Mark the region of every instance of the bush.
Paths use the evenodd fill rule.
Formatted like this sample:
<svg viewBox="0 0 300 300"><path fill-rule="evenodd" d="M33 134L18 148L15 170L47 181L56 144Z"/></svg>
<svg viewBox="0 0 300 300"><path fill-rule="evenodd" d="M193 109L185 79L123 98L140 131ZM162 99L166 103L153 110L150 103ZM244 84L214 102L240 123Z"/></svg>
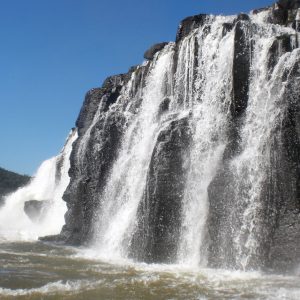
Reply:
<svg viewBox="0 0 300 300"><path fill-rule="evenodd" d="M30 181L31 177L26 175L22 175L0 168L0 206L3 199L3 196L16 190L20 187L24 186L25 185Z"/></svg>

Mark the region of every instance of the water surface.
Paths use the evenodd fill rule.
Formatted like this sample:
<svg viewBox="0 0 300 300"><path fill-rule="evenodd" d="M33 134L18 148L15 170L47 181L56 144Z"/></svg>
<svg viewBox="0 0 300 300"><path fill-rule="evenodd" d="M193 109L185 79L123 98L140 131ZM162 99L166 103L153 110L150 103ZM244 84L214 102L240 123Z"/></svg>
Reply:
<svg viewBox="0 0 300 300"><path fill-rule="evenodd" d="M87 258L92 254L87 251L35 242L36 243L0 243L0 299L128 299L132 300L139 299L253 299L291 299L296 300L300 299L300 276L265 275L257 272L249 273L207 269L193 270L176 265L151 265L120 262L110 263L97 259Z"/></svg>

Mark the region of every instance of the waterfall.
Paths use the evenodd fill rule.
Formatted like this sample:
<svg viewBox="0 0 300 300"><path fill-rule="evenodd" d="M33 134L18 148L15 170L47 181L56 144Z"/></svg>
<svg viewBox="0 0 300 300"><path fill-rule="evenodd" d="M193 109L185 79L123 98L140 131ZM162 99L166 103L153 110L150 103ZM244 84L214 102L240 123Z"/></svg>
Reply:
<svg viewBox="0 0 300 300"><path fill-rule="evenodd" d="M61 198L69 182L69 178L68 173L70 165L69 160L73 143L77 137L76 129L74 132L71 132L64 147L59 155L43 162L39 168L31 181L27 186L20 188L15 192L5 197L5 204L0 210L0 240L8 241L27 240L36 240L39 236L58 234L64 224L64 215L67 209L65 204ZM42 209L41 216L36 220L32 220L24 213L24 206L26 202L32 200L45 201L45 205Z"/></svg>
<svg viewBox="0 0 300 300"><path fill-rule="evenodd" d="M261 25L257 30L255 38L249 96L249 101L246 115L243 127L241 131L241 154L236 157L231 163L231 171L234 175L235 188L234 197L236 205L243 208L240 220L237 221L239 227L234 229L234 245L237 255L237 263L240 268L245 269L250 265L256 267L256 259L260 255L259 250L262 240L266 239L265 232L263 206L267 204L263 202L262 195L263 190L271 165L271 154L276 146L275 142L280 140L281 127L286 113L287 104L285 95L286 91L286 83L284 78L292 69L296 61L299 60L299 49L286 53L282 53L281 44L279 50L281 55L273 71L269 69L269 52L271 47L275 40L277 35L284 34L294 34L292 30L275 28ZM276 29L276 35L273 33Z"/></svg>
<svg viewBox="0 0 300 300"><path fill-rule="evenodd" d="M70 138L63 152L57 157L43 163L34 180L26 187L7 197L5 206L0 211L0 233L10 239L13 235L36 236L57 233L63 224L63 214L66 209L61 201L62 194L69 207L59 239L74 245L89 245L102 259L130 259L150 263L168 263L188 266L242 269L279 268L289 262L299 263L298 255L290 249L300 249L299 229L299 162L300 152L299 101L300 71L298 20L300 10L280 11L286 9L276 5L270 8L236 16L219 16L199 15L186 18L180 24L175 42L157 44L149 49L142 64L131 68L128 73L108 77L101 87L88 92L76 123L78 136ZM27 200L48 200L48 208L37 223L31 222L24 213L23 206ZM59 175L57 166L63 164ZM72 149L71 161L69 166L69 156ZM8 215L15 215L10 221Z"/></svg>
<svg viewBox="0 0 300 300"><path fill-rule="evenodd" d="M266 241L270 242L272 230L263 221L263 191L270 169L270 154L275 148L274 140L280 140L279 124L283 122L287 103L283 103L286 91L284 77L297 60L297 37L293 29L268 24L269 10L257 14L225 17L221 16L200 16L200 25L175 44L170 43L154 55L153 59L136 68L127 80L115 80L112 90L121 89L118 98L108 109L103 109L109 96L102 95L92 122L81 138L77 156L79 160L94 157L105 157L108 131L114 118L122 116L118 129L119 141L114 137L115 152L105 179L102 177L99 192L88 196L93 198L93 247L101 257L112 259L133 257L143 261L177 263L192 266L206 266L213 265L246 269L258 263L264 254L260 249ZM79 178L85 178L85 189L95 189L98 180L94 173L82 166ZM276 204L271 210L275 216Z"/></svg>
<svg viewBox="0 0 300 300"><path fill-rule="evenodd" d="M146 80L146 86L142 92L142 102L138 113L127 128L121 143L121 148L110 174L103 195L101 195L101 200L98 219L95 224L96 232L96 247L102 257L115 258L121 257L127 255L129 239L133 229L139 203L143 195L146 182L146 177L157 134L160 129L158 118L159 105L168 94L168 84L167 77L172 67L172 62L173 46L169 45L156 57L151 67L150 73Z"/></svg>
<svg viewBox="0 0 300 300"><path fill-rule="evenodd" d="M226 133L229 110L229 106L231 102L232 65L234 34L231 32L224 36L223 31L223 25L225 21L230 21L230 18L219 17L207 24L211 26L209 34L206 27L201 28L196 34L198 42L199 48L198 58L199 62L197 77L194 78L195 84L194 92L191 96L190 102L193 102L193 117L191 122L193 127L193 140L190 152L190 158L191 162L187 177L184 194L183 205L183 217L180 242L178 254L178 262L191 265L206 265L206 252L203 244L206 233L206 222L208 211L208 201L207 188L214 176L221 159L226 143ZM189 81L185 80L184 85L190 85ZM182 47L185 47L186 39L182 43ZM182 63L188 66L188 61Z"/></svg>
<svg viewBox="0 0 300 300"><path fill-rule="evenodd" d="M221 167L221 171L211 187L211 200L216 199L210 209L215 215L209 226L218 226L217 230L211 230L211 236L213 240L210 259L218 266L234 267L240 269L258 269L268 262L268 253L277 224L280 212L280 195L273 194L269 198L268 193L278 185L276 176L276 167L272 165L283 155L284 147L282 139L283 125L287 117L287 109L291 104L288 100L287 94L297 95L289 85L290 90L287 89L287 78L293 78L291 74L299 60L299 50L294 40L296 35L294 30L264 23L267 15L264 11L261 16L251 16L251 33L248 38L251 42L251 52L249 82L249 90L247 94L247 107L238 118L239 130L235 133L238 139L238 145L235 150L233 157L226 160ZM286 193L288 196L288 187Z"/></svg>

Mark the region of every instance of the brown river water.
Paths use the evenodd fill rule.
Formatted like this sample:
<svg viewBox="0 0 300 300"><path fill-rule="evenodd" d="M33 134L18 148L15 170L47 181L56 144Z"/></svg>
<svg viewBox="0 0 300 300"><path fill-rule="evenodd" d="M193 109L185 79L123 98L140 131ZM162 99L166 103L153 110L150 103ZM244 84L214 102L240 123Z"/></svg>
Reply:
<svg viewBox="0 0 300 300"><path fill-rule="evenodd" d="M156 265L138 264L131 262L106 262L93 257L88 250L54 246L37 242L23 242L21 243L0 243L0 299L85 299L128 299L132 300L139 299L147 300L172 299L197 299L201 300L212 299L300 299L300 276L295 274L290 276L264 274L257 272L241 272L224 270L202 269L191 269L176 265Z"/></svg>

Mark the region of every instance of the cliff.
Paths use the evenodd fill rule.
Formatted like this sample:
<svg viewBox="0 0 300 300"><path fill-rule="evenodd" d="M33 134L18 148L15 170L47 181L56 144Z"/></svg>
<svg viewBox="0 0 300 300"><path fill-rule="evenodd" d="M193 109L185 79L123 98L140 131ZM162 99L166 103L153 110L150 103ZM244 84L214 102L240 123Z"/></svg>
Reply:
<svg viewBox="0 0 300 300"><path fill-rule="evenodd" d="M63 197L67 204L66 223L59 237L66 243L75 245L92 244L105 256L128 257L147 262L192 263L215 267L243 269L269 268L283 271L290 270L300 262L300 123L299 97L300 59L299 41L300 1L279 1L273 6L233 17L198 15L187 18L180 23L175 42L155 45L145 53L146 61L141 65L131 68L128 73L110 77L99 87L88 92L76 123L79 136L75 142L71 154L70 183Z"/></svg>

